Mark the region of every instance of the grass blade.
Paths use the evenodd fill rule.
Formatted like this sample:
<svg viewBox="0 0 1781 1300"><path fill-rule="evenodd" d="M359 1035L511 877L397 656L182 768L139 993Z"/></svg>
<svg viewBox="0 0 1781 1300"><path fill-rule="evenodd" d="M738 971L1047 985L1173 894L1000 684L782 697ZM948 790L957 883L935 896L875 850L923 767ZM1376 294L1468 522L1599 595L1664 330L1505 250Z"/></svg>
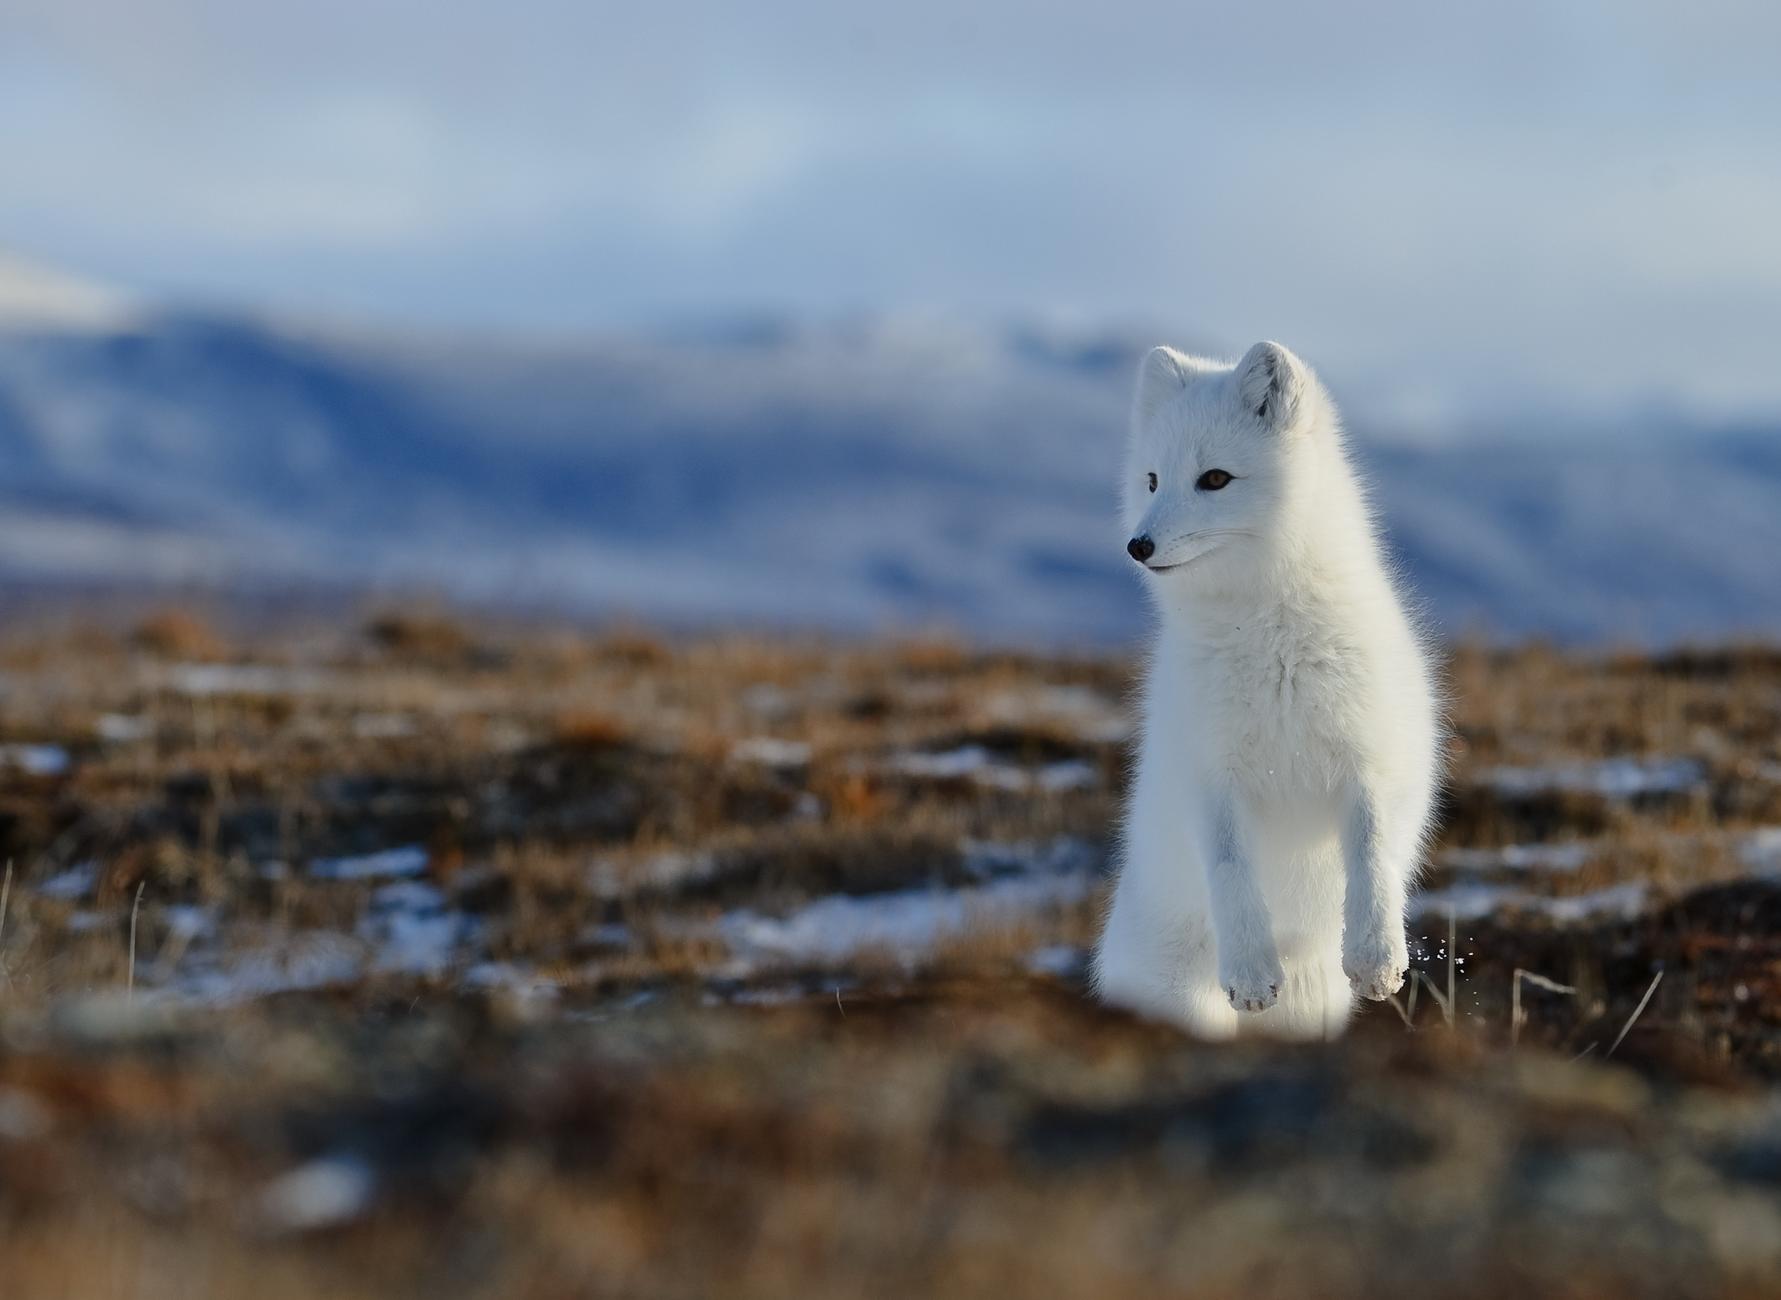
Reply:
<svg viewBox="0 0 1781 1300"><path fill-rule="evenodd" d="M1423 971L1417 970L1414 975L1428 990L1431 996L1436 1002L1441 1011L1448 1029L1453 1029L1454 1021L1451 1005L1441 991Z"/></svg>
<svg viewBox="0 0 1781 1300"><path fill-rule="evenodd" d="M1518 1044L1520 1033L1526 1019L1522 1004L1521 992L1524 982L1555 993L1574 997L1577 991L1574 987L1561 984L1535 972L1518 967L1514 970L1512 978L1511 1046Z"/></svg>
<svg viewBox="0 0 1781 1300"><path fill-rule="evenodd" d="M13 861L9 858L6 864L3 880L0 880L0 977L10 983L10 976L5 965L3 955L3 946L4 934L13 876Z"/></svg>
<svg viewBox="0 0 1781 1300"><path fill-rule="evenodd" d="M1605 1054L1604 1059L1611 1058L1634 1024L1639 1018L1650 1001L1663 976L1664 972L1661 968L1654 977L1631 1016L1622 1027L1619 1033Z"/></svg>
<svg viewBox="0 0 1781 1300"><path fill-rule="evenodd" d="M128 1001L133 1001L134 984L136 963L138 922L141 901L146 884L146 880L139 882L132 907L129 934L129 951L126 992Z"/></svg>

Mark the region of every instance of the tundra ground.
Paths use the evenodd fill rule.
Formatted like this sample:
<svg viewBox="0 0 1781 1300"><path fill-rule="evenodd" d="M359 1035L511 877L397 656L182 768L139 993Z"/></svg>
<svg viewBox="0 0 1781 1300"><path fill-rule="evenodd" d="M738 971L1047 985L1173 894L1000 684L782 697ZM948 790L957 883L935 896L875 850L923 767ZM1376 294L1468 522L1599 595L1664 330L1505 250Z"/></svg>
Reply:
<svg viewBox="0 0 1781 1300"><path fill-rule="evenodd" d="M1129 665L1118 659L982 652L940 640L871 644L518 628L409 612L235 636L179 611L120 626L42 615L0 650L0 1076L0 1292L19 1297L866 1296L1351 1295L1393 1284L1451 1296L1770 1295L1781 1289L1781 650L1750 646L1645 656L1460 648L1446 665L1456 731L1440 836L1411 933L1418 976L1395 1003L1370 1006L1338 1045L1208 1047L1092 1005L1082 986L1127 758Z"/></svg>

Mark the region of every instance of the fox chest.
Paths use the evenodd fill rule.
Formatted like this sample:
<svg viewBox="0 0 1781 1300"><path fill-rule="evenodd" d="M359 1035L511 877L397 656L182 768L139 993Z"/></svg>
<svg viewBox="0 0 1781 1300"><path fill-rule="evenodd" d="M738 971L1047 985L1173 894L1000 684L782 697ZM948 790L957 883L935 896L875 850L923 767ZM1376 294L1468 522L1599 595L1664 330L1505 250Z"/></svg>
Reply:
<svg viewBox="0 0 1781 1300"><path fill-rule="evenodd" d="M1346 715L1350 689L1337 663L1289 644L1211 656L1199 664L1197 697L1204 757L1263 804L1325 795L1338 788L1352 745Z"/></svg>

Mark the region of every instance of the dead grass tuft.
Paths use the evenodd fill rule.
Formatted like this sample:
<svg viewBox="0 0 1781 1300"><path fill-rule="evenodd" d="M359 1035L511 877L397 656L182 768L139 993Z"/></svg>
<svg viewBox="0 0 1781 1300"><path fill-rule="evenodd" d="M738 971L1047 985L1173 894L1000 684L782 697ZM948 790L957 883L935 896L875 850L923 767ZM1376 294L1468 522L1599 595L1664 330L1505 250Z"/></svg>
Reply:
<svg viewBox="0 0 1781 1300"><path fill-rule="evenodd" d="M163 659L194 662L216 662L227 658L228 649L224 638L202 617L189 609L171 608L149 614L130 631L129 641L136 649Z"/></svg>
<svg viewBox="0 0 1781 1300"><path fill-rule="evenodd" d="M446 662L463 658L474 645L473 638L457 619L440 611L421 608L383 610L368 617L363 628L363 636L375 647L397 658Z"/></svg>

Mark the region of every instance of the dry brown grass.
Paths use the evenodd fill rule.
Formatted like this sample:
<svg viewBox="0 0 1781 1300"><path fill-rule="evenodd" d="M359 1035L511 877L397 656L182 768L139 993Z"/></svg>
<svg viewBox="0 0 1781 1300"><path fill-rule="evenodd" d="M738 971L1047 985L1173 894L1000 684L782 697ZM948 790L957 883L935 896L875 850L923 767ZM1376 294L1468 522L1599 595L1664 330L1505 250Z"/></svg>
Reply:
<svg viewBox="0 0 1781 1300"><path fill-rule="evenodd" d="M728 912L784 917L817 900L980 888L976 846L1075 844L1102 858L1124 783L1125 662L987 652L941 636L888 645L503 627L420 606L264 638L69 619L0 631L0 743L61 747L66 770L0 770L0 857L17 863L0 938L0 1279L7 1295L428 1295L1343 1294L1441 1276L1446 1294L1757 1294L1781 1276L1766 1230L1774 1139L1753 1105L1781 1070L1781 891L1753 875L1749 836L1781 821L1781 655L1760 646L1646 657L1460 647L1449 665L1456 739L1442 850L1582 844L1575 871L1447 866L1430 883L1510 887L1535 903L1643 884L1651 904L1636 915L1559 921L1525 904L1458 927L1457 1030L1422 996L1411 1033L1388 1007L1369 1010L1341 1049L1211 1051L1088 1006L1068 970L1092 939L1100 898L978 915L927 945L739 961L716 929ZM181 975L327 942L367 945L388 882L314 879L312 862L406 845L427 851L417 883L471 927L451 966L348 974L241 1005L166 1008ZM267 1182L306 1160L344 1150L375 1170L372 1202L332 1230L273 1240L250 1214ZM1615 758L1692 758L1705 774L1693 789L1635 797L1546 789L1507 795L1486 770ZM1523 988L1520 1050L1508 1054L1516 968L1577 989L1574 997ZM990 769L923 776L904 759L981 748ZM127 986L134 903L138 1018L118 1019L111 1000ZM52 897L43 885L90 862L92 883ZM1631 1020L1609 1071L1563 1059L1606 1049ZM1060 762L1083 779L1052 791L1035 780ZM1420 964L1444 990L1447 958L1435 943Z"/></svg>

